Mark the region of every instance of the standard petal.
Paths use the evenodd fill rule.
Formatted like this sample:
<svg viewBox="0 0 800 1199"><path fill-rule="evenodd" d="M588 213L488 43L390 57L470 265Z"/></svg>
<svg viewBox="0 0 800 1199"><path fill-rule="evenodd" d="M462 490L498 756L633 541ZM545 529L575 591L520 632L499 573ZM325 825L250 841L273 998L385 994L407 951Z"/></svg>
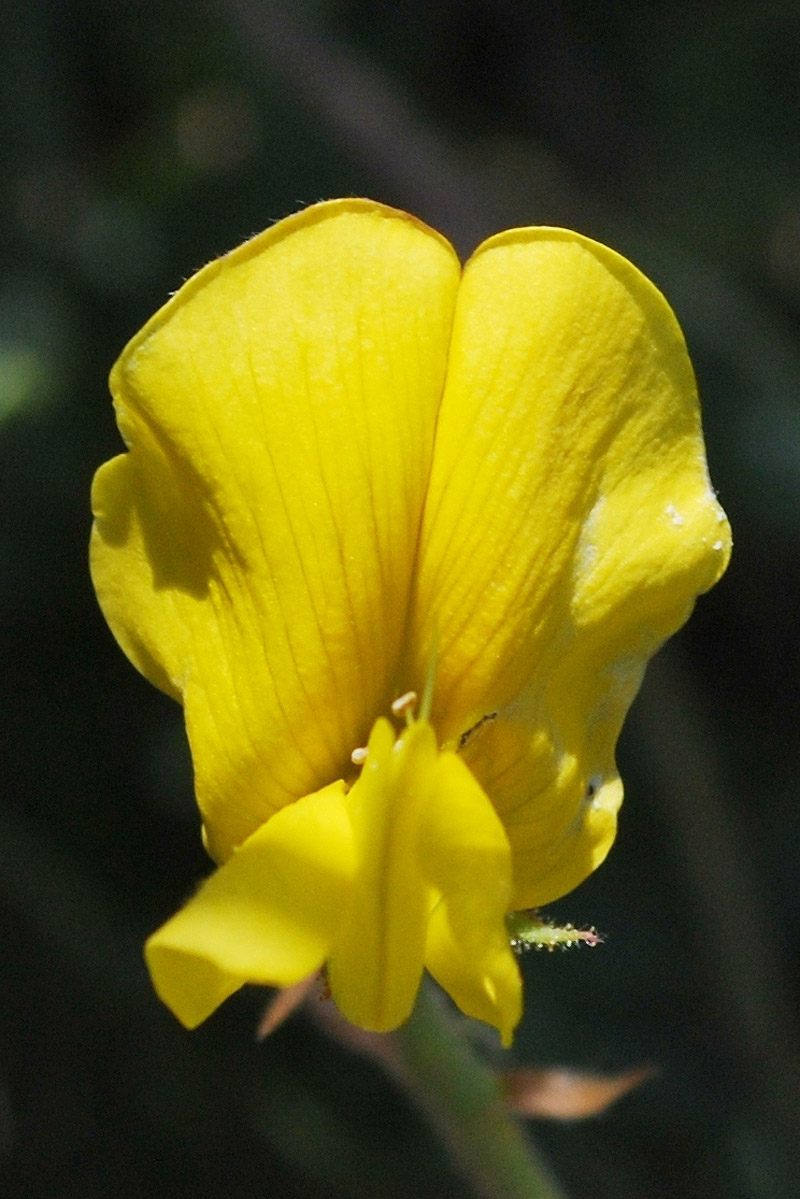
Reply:
<svg viewBox="0 0 800 1199"><path fill-rule="evenodd" d="M695 597L719 579L729 556L729 528L709 486L693 375L678 324L661 294L621 256L576 234L547 228L505 233L485 243L467 265L460 288L420 549L412 642L413 678L422 677L433 637L438 637L438 668L433 720L439 734L454 741L498 809L515 855L515 907L540 905L571 889L602 860L613 839L621 789L614 763L614 743L649 656L688 616Z"/></svg>
<svg viewBox="0 0 800 1199"><path fill-rule="evenodd" d="M120 428L131 452L101 467L94 485L93 579L102 607L119 642L141 671L184 703L209 850L221 861L282 805L344 774L352 747L363 743L375 715L393 699L460 266L447 242L406 215L365 201L345 200L313 207L281 223L198 273L126 348L110 377Z"/></svg>
<svg viewBox="0 0 800 1199"><path fill-rule="evenodd" d="M339 782L286 807L264 824L207 880L188 904L148 939L145 952L156 993L184 1025L192 1029L208 1017L229 995L247 982L288 987L318 970L326 959L341 921L348 916L354 866L352 830L344 802L344 784Z"/></svg>

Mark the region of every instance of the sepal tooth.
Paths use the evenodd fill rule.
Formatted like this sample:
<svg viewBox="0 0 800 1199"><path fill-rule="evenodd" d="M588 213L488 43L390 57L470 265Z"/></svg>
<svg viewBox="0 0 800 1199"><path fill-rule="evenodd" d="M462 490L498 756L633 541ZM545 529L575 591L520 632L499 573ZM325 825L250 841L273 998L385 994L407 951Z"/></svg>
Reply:
<svg viewBox="0 0 800 1199"><path fill-rule="evenodd" d="M576 928L571 922L560 926L533 909L509 913L505 919L511 948L518 955L534 948L538 950L545 949L552 952L556 948L566 949L582 943L592 946L602 943L603 939L593 926L586 928Z"/></svg>

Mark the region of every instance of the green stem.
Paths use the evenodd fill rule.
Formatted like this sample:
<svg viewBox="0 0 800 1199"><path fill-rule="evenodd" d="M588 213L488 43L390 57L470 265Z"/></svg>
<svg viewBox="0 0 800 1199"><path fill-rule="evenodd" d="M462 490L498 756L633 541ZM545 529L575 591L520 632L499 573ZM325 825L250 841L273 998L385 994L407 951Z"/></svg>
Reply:
<svg viewBox="0 0 800 1199"><path fill-rule="evenodd" d="M471 1182L475 1195L487 1199L566 1199L526 1136L519 1122L506 1112L496 1074L480 1062L459 1033L440 996L430 985L422 987L412 1017L391 1036L399 1053L405 1083L436 1128L461 1173Z"/></svg>

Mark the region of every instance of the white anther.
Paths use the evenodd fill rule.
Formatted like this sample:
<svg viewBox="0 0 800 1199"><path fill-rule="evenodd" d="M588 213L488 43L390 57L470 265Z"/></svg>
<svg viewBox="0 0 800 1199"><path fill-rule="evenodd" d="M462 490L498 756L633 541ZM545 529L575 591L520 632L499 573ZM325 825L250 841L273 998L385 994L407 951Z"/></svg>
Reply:
<svg viewBox="0 0 800 1199"><path fill-rule="evenodd" d="M391 710L394 716L398 717L404 715L416 707L418 700L418 696L416 692L412 690L405 693L392 702L391 706Z"/></svg>
<svg viewBox="0 0 800 1199"><path fill-rule="evenodd" d="M368 755L368 751L367 747L356 747L351 753L351 762L357 766L362 766L366 760Z"/></svg>

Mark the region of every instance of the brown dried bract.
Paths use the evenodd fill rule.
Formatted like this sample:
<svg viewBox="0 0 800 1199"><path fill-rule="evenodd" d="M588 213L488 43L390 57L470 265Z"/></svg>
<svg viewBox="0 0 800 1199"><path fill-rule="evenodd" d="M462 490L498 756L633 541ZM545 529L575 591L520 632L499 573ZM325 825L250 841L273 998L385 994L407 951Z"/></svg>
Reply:
<svg viewBox="0 0 800 1199"><path fill-rule="evenodd" d="M586 1074L568 1069L543 1069L521 1068L504 1071L502 1075L505 1101L510 1110L524 1116L558 1120L574 1120L585 1119L602 1113L614 1102L659 1072L654 1066L643 1066L615 1076L605 1076Z"/></svg>

